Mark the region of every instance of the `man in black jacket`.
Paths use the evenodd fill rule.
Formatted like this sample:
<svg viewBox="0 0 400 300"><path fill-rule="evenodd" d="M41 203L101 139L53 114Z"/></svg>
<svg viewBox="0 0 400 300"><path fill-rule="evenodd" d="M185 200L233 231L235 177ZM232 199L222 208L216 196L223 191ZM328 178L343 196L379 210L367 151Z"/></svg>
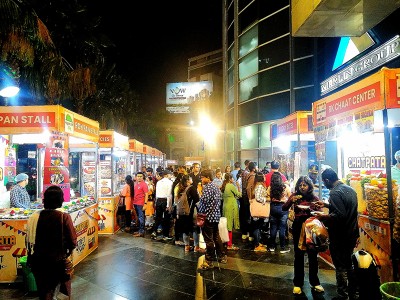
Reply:
<svg viewBox="0 0 400 300"><path fill-rule="evenodd" d="M330 191L329 204L320 201L317 205L329 207L329 215L317 217L326 224L328 229L330 243L329 248L333 263L335 267L336 275L337 290L338 296L333 298L334 300L351 299L358 299L357 292L357 285L355 281L354 272L352 265L352 255L358 241L359 235L357 205L358 207L357 195L353 188L345 184L339 180L336 172L332 169L328 168L322 174L322 180L325 185Z"/></svg>

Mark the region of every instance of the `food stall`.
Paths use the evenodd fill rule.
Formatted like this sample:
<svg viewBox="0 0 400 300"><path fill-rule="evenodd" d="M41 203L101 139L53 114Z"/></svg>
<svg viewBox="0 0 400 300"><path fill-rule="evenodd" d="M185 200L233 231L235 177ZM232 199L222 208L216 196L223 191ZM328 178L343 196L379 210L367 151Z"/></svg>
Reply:
<svg viewBox="0 0 400 300"><path fill-rule="evenodd" d="M391 163L394 152L398 149L393 149L392 142L397 138L391 134L395 127L400 127L400 100L399 87L400 69L383 69L339 91L313 103L313 121L316 147L317 159L324 162L327 157L337 157L337 169L339 178L344 178L357 192L358 202L360 237L359 249L364 249L373 255L379 266L379 273L382 282L396 280L399 266L398 262L399 250L397 249L400 238L398 229L400 225L398 190L398 183L391 180ZM336 149L331 149L325 146L330 141L335 141Z"/></svg>
<svg viewBox="0 0 400 300"><path fill-rule="evenodd" d="M140 142L135 139L129 139L129 150L130 156L131 174L133 174L141 170L141 166L144 165L142 158L143 148L143 143Z"/></svg>
<svg viewBox="0 0 400 300"><path fill-rule="evenodd" d="M19 258L26 254L25 239L27 228L27 220L34 209L42 209L41 198L45 189L51 185L58 185L64 192L64 202L61 210L70 214L78 235L78 246L73 253L73 264L77 264L98 247L98 229L97 222L98 216L96 194L88 194L84 197L78 197L71 188L71 177L69 171L73 164L69 159L69 146L75 144L87 145L96 149L99 127L98 123L85 117L68 110L58 105L48 106L26 106L2 107L0 114L0 133L3 137L0 149L6 159L0 161L0 168L7 171L2 182L13 181L16 174L23 172L27 173L32 187L32 196L31 209L24 210L16 208L2 209L0 213L0 255L2 259L0 265L0 282L14 282L21 269Z"/></svg>
<svg viewBox="0 0 400 300"><path fill-rule="evenodd" d="M312 111L297 111L271 124L271 133L272 157L276 160L280 161L281 166L280 171L291 181L295 183L299 176L308 174L308 164L310 160L315 160L314 143L314 137L312 123Z"/></svg>
<svg viewBox="0 0 400 300"><path fill-rule="evenodd" d="M111 130L100 131L99 147L100 158L99 195L99 234L113 234L120 229L119 228L116 215L120 192L125 184L125 179L128 174L130 174L129 145L129 141L128 137Z"/></svg>

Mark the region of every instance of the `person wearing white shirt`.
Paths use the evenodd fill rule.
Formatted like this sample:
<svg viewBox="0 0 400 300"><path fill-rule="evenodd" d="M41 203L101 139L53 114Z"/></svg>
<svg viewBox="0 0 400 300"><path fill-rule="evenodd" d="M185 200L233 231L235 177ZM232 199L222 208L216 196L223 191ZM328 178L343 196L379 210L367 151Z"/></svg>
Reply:
<svg viewBox="0 0 400 300"><path fill-rule="evenodd" d="M13 184L12 182L8 182L6 185L6 192L2 193L0 197L0 208L10 208L10 193L12 186L13 188Z"/></svg>
<svg viewBox="0 0 400 300"><path fill-rule="evenodd" d="M172 239L169 235L170 225L170 214L172 210L172 187L173 183L170 179L172 172L167 169L162 172L163 178L157 182L156 187L156 215L151 236L152 239L157 239L157 230L160 224L162 225L163 235L163 240L168 241Z"/></svg>

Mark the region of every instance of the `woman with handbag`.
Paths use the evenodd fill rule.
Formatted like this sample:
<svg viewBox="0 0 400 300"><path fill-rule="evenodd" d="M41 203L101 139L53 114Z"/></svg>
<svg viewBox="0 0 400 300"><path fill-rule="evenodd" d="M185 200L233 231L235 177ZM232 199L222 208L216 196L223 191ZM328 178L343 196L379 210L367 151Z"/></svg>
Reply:
<svg viewBox="0 0 400 300"><path fill-rule="evenodd" d="M268 188L267 193L269 197L271 202L270 217L270 239L269 252L275 252L276 244L276 238L279 231L280 253L283 254L289 252L291 248L287 248L285 235L286 231L288 216L288 211L283 211L282 208L283 204L287 201L291 193L289 186L284 183L282 179L281 173L277 172L273 172L271 179L271 183Z"/></svg>
<svg viewBox="0 0 400 300"><path fill-rule="evenodd" d="M125 231L129 233L131 231L131 227L130 227L132 220L132 208L133 210L132 200L134 196L134 184L133 179L131 175L127 175L125 179L126 184L124 186L120 193L121 200L123 200L122 197L124 198L126 210L125 217Z"/></svg>
<svg viewBox="0 0 400 300"><path fill-rule="evenodd" d="M239 217L239 208L237 198L241 197L241 193L239 192L237 188L234 184L234 180L232 175L230 173L226 173L225 176L224 181L222 185L221 190L223 194L223 217L226 217L227 221L227 228L228 232L229 240L227 244L227 250L238 250L240 249L232 244L232 234L233 228L237 230L241 229L240 228Z"/></svg>
<svg viewBox="0 0 400 300"><path fill-rule="evenodd" d="M77 235L70 215L62 212L56 209L61 207L64 199L63 192L59 186L50 186L44 193L43 202L44 206L44 210L38 211L32 214L28 220L28 224L26 240L28 253L28 264L33 272L38 290L39 299L51 300L55 295L56 286L60 285L59 291L67 296L71 297L71 274L66 272L66 263L71 255L77 244Z"/></svg>
<svg viewBox="0 0 400 300"><path fill-rule="evenodd" d="M309 264L309 281L313 291L318 292L324 292L324 290L320 283L318 276L318 260L317 256L318 252L314 249L301 250L298 246L303 223L311 216L311 211L322 211L316 204L320 199L314 195L314 186L310 178L306 176L301 176L297 181L295 187L295 191L289 198L287 202L283 204L282 209L285 211L289 210L293 205L295 216L292 227L292 231L294 246L294 275L293 284L294 282L293 294L301 294L304 281L304 277L305 273L304 268L304 258L306 251Z"/></svg>
<svg viewBox="0 0 400 300"><path fill-rule="evenodd" d="M260 243L260 230L262 226L265 221L265 218L269 218L270 206L270 201L267 197L267 189L265 185L265 180L263 172L257 172L255 178L255 188L254 195L255 193L254 199L250 199L251 203L250 203L252 218L251 223L251 227L253 230L253 235L254 251L259 252L266 252L267 250L265 246ZM257 205L261 206L258 203L262 203L262 209L265 209L265 213L260 211L257 215L252 208L252 206ZM256 203L252 203L253 201L258 202ZM262 218L261 215L265 215Z"/></svg>

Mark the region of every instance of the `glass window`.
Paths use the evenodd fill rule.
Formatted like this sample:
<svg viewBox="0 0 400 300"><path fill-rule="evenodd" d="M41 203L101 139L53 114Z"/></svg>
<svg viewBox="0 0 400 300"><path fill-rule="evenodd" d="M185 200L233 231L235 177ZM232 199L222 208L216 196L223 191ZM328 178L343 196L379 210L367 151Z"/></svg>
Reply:
<svg viewBox="0 0 400 300"><path fill-rule="evenodd" d="M238 115L239 113L239 126L242 126L257 122L258 118L258 101L250 101L248 102L240 105L239 108Z"/></svg>
<svg viewBox="0 0 400 300"><path fill-rule="evenodd" d="M232 87L234 84L234 68L230 68L228 71L228 88Z"/></svg>
<svg viewBox="0 0 400 300"><path fill-rule="evenodd" d="M229 152L234 150L234 132L232 131L227 131L225 134L226 151Z"/></svg>
<svg viewBox="0 0 400 300"><path fill-rule="evenodd" d="M227 116L226 122L227 130L233 130L234 128L234 109L230 109L227 113L226 118Z"/></svg>
<svg viewBox="0 0 400 300"><path fill-rule="evenodd" d="M257 1L253 1L252 3L239 13L238 19L239 21L239 33L241 33L247 29L248 28L258 20L258 8Z"/></svg>
<svg viewBox="0 0 400 300"><path fill-rule="evenodd" d="M259 80L259 95L263 95L277 92L291 88L290 87L290 67L289 69L290 63L285 64L262 72L258 74Z"/></svg>
<svg viewBox="0 0 400 300"><path fill-rule="evenodd" d="M239 129L240 145L240 149L251 149L258 148L258 125L252 125L248 126L242 127Z"/></svg>
<svg viewBox="0 0 400 300"><path fill-rule="evenodd" d="M230 46L232 46L230 45L234 43L234 27L233 25L228 28L227 41L228 47Z"/></svg>
<svg viewBox="0 0 400 300"><path fill-rule="evenodd" d="M316 87L312 86L314 87L310 87L298 89L295 90L295 110L298 111L304 110L309 111L313 110L312 109L312 103L317 100L314 95L314 88Z"/></svg>
<svg viewBox="0 0 400 300"><path fill-rule="evenodd" d="M242 11L249 3L253 1L254 0L239 0L238 3L239 12L240 11Z"/></svg>
<svg viewBox="0 0 400 300"><path fill-rule="evenodd" d="M295 87L300 87L310 85L312 85L314 81L313 78L313 57L297 60L294 63L294 64Z"/></svg>
<svg viewBox="0 0 400 300"><path fill-rule="evenodd" d="M289 7L273 15L262 21L258 24L259 30L259 44L262 44L273 39L283 35L289 33L289 20L290 16L289 11Z"/></svg>
<svg viewBox="0 0 400 300"><path fill-rule="evenodd" d="M293 40L294 50L294 59L298 58L311 55L313 54L313 48L314 39L312 38L297 37L293 37L292 42Z"/></svg>
<svg viewBox="0 0 400 300"><path fill-rule="evenodd" d="M256 162L258 166L258 150L242 150L244 151L240 151L240 157L242 162L246 161L244 160L249 160L253 162Z"/></svg>
<svg viewBox="0 0 400 300"><path fill-rule="evenodd" d="M259 125L260 127L260 141L259 143L261 148L271 147L270 136L270 128L271 122L267 122Z"/></svg>
<svg viewBox="0 0 400 300"><path fill-rule="evenodd" d="M231 68L234 64L234 56L235 58L234 52L235 48L233 47L231 47L228 51L228 68Z"/></svg>
<svg viewBox="0 0 400 300"><path fill-rule="evenodd" d="M280 38L275 41L262 46L258 49L259 57L259 70L265 69L280 63L284 62L289 61L290 57L289 48L289 36L285 36ZM276 50L279 49L279 51Z"/></svg>
<svg viewBox="0 0 400 300"><path fill-rule="evenodd" d="M231 5L229 5L228 10L227 19L227 23L228 27L233 21L234 23L234 4L232 1Z"/></svg>
<svg viewBox="0 0 400 300"><path fill-rule="evenodd" d="M257 1L259 6L260 16L263 17L267 16L284 7L289 5L289 0L277 0L271 1L259 0L255 0Z"/></svg>
<svg viewBox="0 0 400 300"><path fill-rule="evenodd" d="M266 121L280 119L290 114L290 94L288 91L283 93L276 94L264 97L258 100L259 102L259 121Z"/></svg>
<svg viewBox="0 0 400 300"><path fill-rule="evenodd" d="M254 49L258 46L258 26L254 26L254 27L241 36L240 35L239 42L239 58L241 58Z"/></svg>
<svg viewBox="0 0 400 300"><path fill-rule="evenodd" d="M247 55L242 59L240 60L239 67L239 80L241 80L257 72L259 63L258 60L258 52L259 51L255 50L254 51Z"/></svg>
<svg viewBox="0 0 400 300"><path fill-rule="evenodd" d="M258 95L257 91L258 87L258 76L257 74L253 76L244 80L239 83L239 103L247 100L252 98L257 95Z"/></svg>
<svg viewBox="0 0 400 300"><path fill-rule="evenodd" d="M230 88L228 91L228 106L233 105L234 101L234 88Z"/></svg>

